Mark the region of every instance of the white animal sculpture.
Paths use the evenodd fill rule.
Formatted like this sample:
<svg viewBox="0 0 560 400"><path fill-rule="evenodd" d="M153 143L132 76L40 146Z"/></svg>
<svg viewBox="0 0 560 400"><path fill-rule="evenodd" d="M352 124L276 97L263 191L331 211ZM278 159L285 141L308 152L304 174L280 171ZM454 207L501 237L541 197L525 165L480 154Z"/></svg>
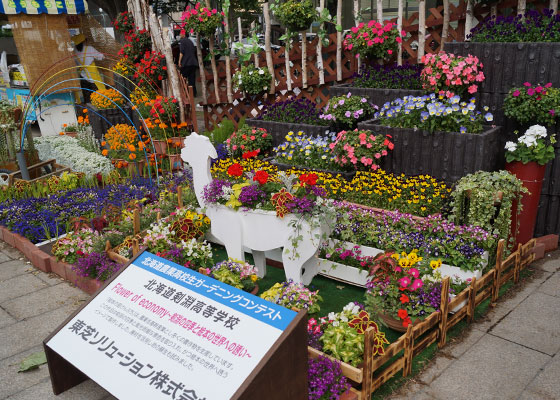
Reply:
<svg viewBox="0 0 560 400"><path fill-rule="evenodd" d="M196 133L192 133L185 139L185 145L181 152L182 159L192 167L194 188L196 196L200 205L206 208L206 215L211 219L211 233L224 244L229 257L244 261L244 246L252 250L253 257L260 277L266 275L265 251L283 247L282 258L287 279L291 279L297 283L309 284L318 271L317 260L315 256L321 240L322 233L329 229L325 226L313 228L304 219L298 222L302 228L296 233L291 222L299 217L289 213L282 219L277 217L275 212L262 210L236 211L221 204L207 204L202 196L204 187L212 181L210 167L212 158L217 158L216 150L207 137ZM293 236L303 236L297 243L294 249Z"/></svg>
<svg viewBox="0 0 560 400"><path fill-rule="evenodd" d="M9 175L6 173L0 173L0 186L7 186L9 182Z"/></svg>

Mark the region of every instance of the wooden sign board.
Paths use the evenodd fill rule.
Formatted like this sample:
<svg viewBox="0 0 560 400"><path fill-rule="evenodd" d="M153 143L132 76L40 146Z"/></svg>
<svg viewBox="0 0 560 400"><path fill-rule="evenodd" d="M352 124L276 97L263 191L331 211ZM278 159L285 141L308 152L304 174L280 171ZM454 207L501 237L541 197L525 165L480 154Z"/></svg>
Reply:
<svg viewBox="0 0 560 400"><path fill-rule="evenodd" d="M307 399L307 338L305 312L296 313L147 252L142 252L115 276L90 300L79 309L44 341L54 393L58 394L76 385L89 377L119 399L170 399L183 400L260 399Z"/></svg>

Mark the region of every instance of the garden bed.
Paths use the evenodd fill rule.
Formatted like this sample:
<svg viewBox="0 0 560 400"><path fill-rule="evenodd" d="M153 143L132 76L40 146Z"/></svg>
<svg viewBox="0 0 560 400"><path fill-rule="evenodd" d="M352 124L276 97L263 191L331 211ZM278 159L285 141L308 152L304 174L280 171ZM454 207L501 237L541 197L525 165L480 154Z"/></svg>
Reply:
<svg viewBox="0 0 560 400"><path fill-rule="evenodd" d="M365 358L362 366L358 368L339 360L343 374L357 387L361 385L360 396L361 400L369 399L375 391L402 370L403 378L411 374L413 359L432 343L437 342L439 349L445 345L448 331L464 319L471 323L474 319L475 309L488 299L493 303L497 301L501 287L511 280L518 283L521 271L536 259L533 250L536 242L534 239L522 246L502 261L503 251L505 243L502 239L498 246L496 266L479 279L473 279L468 287L449 301L449 278L444 279L442 287L440 309L434 312L421 322L416 322L408 326L406 333L386 348L383 355L373 356L374 334L371 328L367 330L364 336L364 352ZM322 356L333 358L318 350L308 347L308 353L311 358Z"/></svg>
<svg viewBox="0 0 560 400"><path fill-rule="evenodd" d="M421 90L399 89L369 88L355 87L351 83L347 84L335 85L329 88L330 97L340 96L344 96L350 93L356 96L368 96L369 102L380 106L386 103L405 96L421 96L425 94L425 91Z"/></svg>
<svg viewBox="0 0 560 400"><path fill-rule="evenodd" d="M335 176L339 175L350 182L356 175L356 171L339 171L325 170L313 168L302 166L298 166L286 164L277 161L272 157L264 160L269 162L278 168L278 170L285 171L291 169L296 169L301 170L318 172L331 174L331 175Z"/></svg>
<svg viewBox="0 0 560 400"><path fill-rule="evenodd" d="M263 128L273 137L273 146L277 146L285 141L285 137L291 130L295 133L301 131L310 136L319 136L323 135L329 131L329 126L323 126L303 124L268 121L251 118L245 120L245 123L250 126L257 128Z"/></svg>
<svg viewBox="0 0 560 400"><path fill-rule="evenodd" d="M485 130L479 134L463 134L456 132L438 132L418 131L408 128L397 128L378 125L376 120L361 122L359 128L393 136L394 148L383 160L380 166L386 171L395 174L404 174L408 176L427 174L437 179L452 183L457 181L462 177L480 170L493 171L499 168L498 162L500 154L504 152L500 139L501 127L484 126Z"/></svg>

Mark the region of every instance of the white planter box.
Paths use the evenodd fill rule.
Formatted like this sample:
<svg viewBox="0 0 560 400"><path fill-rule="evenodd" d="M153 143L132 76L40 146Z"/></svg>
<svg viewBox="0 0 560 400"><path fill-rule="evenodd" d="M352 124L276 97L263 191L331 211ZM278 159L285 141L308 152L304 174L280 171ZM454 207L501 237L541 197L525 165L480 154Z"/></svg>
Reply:
<svg viewBox="0 0 560 400"><path fill-rule="evenodd" d="M346 283L365 288L367 283L368 271L360 269L324 259L318 258L318 270L319 274Z"/></svg>

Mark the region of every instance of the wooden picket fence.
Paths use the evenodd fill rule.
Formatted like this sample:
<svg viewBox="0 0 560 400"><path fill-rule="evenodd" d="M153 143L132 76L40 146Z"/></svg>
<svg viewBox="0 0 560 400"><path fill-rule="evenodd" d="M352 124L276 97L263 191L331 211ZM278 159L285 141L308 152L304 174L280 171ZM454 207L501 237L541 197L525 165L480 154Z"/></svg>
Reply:
<svg viewBox="0 0 560 400"><path fill-rule="evenodd" d="M420 323L409 325L405 334L386 348L384 354L380 356L373 356L374 335L371 327L364 336L364 362L363 367L357 368L342 362L341 367L343 374L354 384L352 390L362 400L369 400L371 395L383 384L401 371L404 377L411 375L413 359L432 343L437 342L439 349L445 345L448 331L465 318L469 323L473 321L476 307L489 298L493 305L498 299L500 288L510 280L519 281L520 273L525 267L534 261L535 257L533 250L537 240L533 239L524 245L519 245L518 249L503 260L505 241L500 239L497 250L495 267L479 279L474 279L468 287L449 301L449 277L445 278L442 285L440 310L433 313ZM316 358L322 355L331 358L318 350L308 347L309 357ZM449 311L461 307L451 315ZM356 388L361 385L361 389Z"/></svg>

